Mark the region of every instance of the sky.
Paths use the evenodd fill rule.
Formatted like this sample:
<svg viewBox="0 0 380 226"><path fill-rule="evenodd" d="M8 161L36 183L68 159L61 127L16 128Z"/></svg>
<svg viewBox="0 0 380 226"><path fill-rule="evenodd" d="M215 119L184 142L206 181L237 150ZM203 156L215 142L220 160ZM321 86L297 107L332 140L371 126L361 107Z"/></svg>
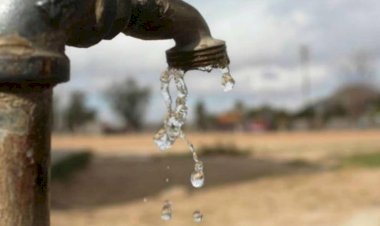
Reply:
<svg viewBox="0 0 380 226"><path fill-rule="evenodd" d="M196 7L206 19L214 37L226 41L231 63L230 67L236 82L236 88L228 93L223 92L220 83L220 73L216 71L209 74L202 72L189 72L186 76L187 84L189 88L189 106L191 110L198 101L204 101L208 112L222 112L232 108L238 99L250 107L268 105L293 111L299 109L305 100L302 94L303 69L300 65L300 46L308 46L310 53L308 73L311 84L309 99L314 100L331 95L351 71L354 56L361 53L370 56L370 63L374 70L374 84L380 85L380 77L378 71L380 60L380 1L376 0L358 1L354 0L187 0L188 3ZM97 45L87 49L83 49L67 47L66 53L71 60L71 82L59 85L55 90L55 94L62 103L66 102L71 92L78 90L87 93L87 105L97 110L99 118L104 121L111 121L116 119L104 97L105 90L115 83L132 76L140 85L152 87L152 95L147 112L146 119L151 122L161 121L164 116L165 107L159 92L159 75L166 68L165 51L174 45L173 40L161 41L143 41L121 34L110 41L103 41Z"/></svg>

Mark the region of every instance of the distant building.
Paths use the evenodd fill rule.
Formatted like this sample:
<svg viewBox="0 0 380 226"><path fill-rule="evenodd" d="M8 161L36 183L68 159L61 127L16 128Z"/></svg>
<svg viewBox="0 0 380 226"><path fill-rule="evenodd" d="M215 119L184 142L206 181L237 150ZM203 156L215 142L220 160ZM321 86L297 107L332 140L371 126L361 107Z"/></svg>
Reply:
<svg viewBox="0 0 380 226"><path fill-rule="evenodd" d="M268 124L265 120L257 120L251 119L253 120L247 120L244 125L244 129L247 131L254 132L261 132L268 131L270 126Z"/></svg>
<svg viewBox="0 0 380 226"><path fill-rule="evenodd" d="M219 130L234 130L234 131L238 130L242 130L243 128L242 124L243 120L243 116L242 114L238 112L232 111L233 112L228 112L220 114L221 115L216 116L216 128Z"/></svg>

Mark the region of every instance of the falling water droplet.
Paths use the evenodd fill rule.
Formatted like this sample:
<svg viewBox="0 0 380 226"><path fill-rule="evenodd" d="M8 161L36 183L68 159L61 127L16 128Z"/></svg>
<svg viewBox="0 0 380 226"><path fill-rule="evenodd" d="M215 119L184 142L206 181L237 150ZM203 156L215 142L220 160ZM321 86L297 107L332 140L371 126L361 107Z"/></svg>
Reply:
<svg viewBox="0 0 380 226"><path fill-rule="evenodd" d="M173 74L174 74L174 78L175 82L179 97L187 97L188 93L188 91L184 78L185 73L183 71L179 70L175 70Z"/></svg>
<svg viewBox="0 0 380 226"><path fill-rule="evenodd" d="M204 169L203 164L203 162L199 161L195 163L195 168L194 166L195 171L202 171L203 173L203 167Z"/></svg>
<svg viewBox="0 0 380 226"><path fill-rule="evenodd" d="M221 69L222 73L223 73L222 78L222 84L221 82L224 91L227 92L231 91L234 87L235 85L235 81L232 76L228 67Z"/></svg>
<svg viewBox="0 0 380 226"><path fill-rule="evenodd" d="M170 181L169 177L168 179L167 177L165 180L166 183L169 183Z"/></svg>
<svg viewBox="0 0 380 226"><path fill-rule="evenodd" d="M193 221L196 223L201 223L203 219L203 215L199 210L195 210L197 211L194 211L193 216Z"/></svg>
<svg viewBox="0 0 380 226"><path fill-rule="evenodd" d="M158 147L159 147L160 151L167 151L172 146L173 142L170 138L165 129L161 129L155 134L154 139L154 141Z"/></svg>
<svg viewBox="0 0 380 226"><path fill-rule="evenodd" d="M169 70L166 70L162 72L160 80L162 83L169 83L171 79L171 75Z"/></svg>
<svg viewBox="0 0 380 226"><path fill-rule="evenodd" d="M170 137L171 136L176 138L180 135L181 129L182 124L183 126L183 122L176 117L176 115L170 115L172 116L168 117L165 127L166 131Z"/></svg>
<svg viewBox="0 0 380 226"><path fill-rule="evenodd" d="M148 198L144 197L143 200L144 203L147 203L148 202Z"/></svg>
<svg viewBox="0 0 380 226"><path fill-rule="evenodd" d="M170 68L161 73L161 92L167 107L167 116L164 122L164 125L162 129L158 131L154 138L154 141L161 151L165 151L171 148L171 147L180 135L184 124L186 120L188 109L186 105L188 92L187 87L185 83L184 76L184 71L178 69ZM172 99L169 84L173 77L174 79L177 90L178 96L175 103L175 107L173 110L172 103Z"/></svg>
<svg viewBox="0 0 380 226"><path fill-rule="evenodd" d="M162 95L166 106L169 111L171 108L172 101L171 96L169 90L169 85L172 78L172 77L169 70L164 70L166 71L162 72L160 80L161 82L161 95Z"/></svg>
<svg viewBox="0 0 380 226"><path fill-rule="evenodd" d="M199 162L198 156L197 154L194 146L186 136L183 132L182 132L180 136L181 136L181 137L186 143L188 147L188 148L190 151L192 153L194 162L197 163Z"/></svg>
<svg viewBox="0 0 380 226"><path fill-rule="evenodd" d="M172 219L172 205L170 201L168 200L166 201L165 201L163 206L162 208L161 219L165 221L168 221Z"/></svg>
<svg viewBox="0 0 380 226"><path fill-rule="evenodd" d="M199 188L203 187L205 179L203 171L194 171L191 175L191 183L195 188Z"/></svg>

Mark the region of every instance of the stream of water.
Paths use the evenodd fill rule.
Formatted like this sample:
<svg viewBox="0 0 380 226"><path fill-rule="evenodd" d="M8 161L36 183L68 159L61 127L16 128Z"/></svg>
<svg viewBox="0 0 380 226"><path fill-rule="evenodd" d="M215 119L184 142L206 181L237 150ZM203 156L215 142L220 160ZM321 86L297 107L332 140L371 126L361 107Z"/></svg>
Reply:
<svg viewBox="0 0 380 226"><path fill-rule="evenodd" d="M161 80L161 91L167 110L163 126L154 136L154 141L160 151L165 152L169 150L174 144L178 138L183 139L192 155L194 163L194 170L190 176L190 182L194 188L200 188L204 186L205 181L204 166L203 162L199 160L195 147L187 137L182 128L186 121L188 113L188 108L187 104L188 92L187 86L185 80L185 72L181 70L173 68L169 68L161 74L160 82ZM233 89L235 82L228 67L220 69L222 73L221 80L221 84L224 91L227 92ZM163 205L161 215L161 220L168 221L172 219L172 201L166 200ZM201 223L203 219L203 214L197 209L193 214L193 221L196 223ZM177 96L174 105L172 95L170 91L170 85L174 80ZM205 68L201 68L198 70L210 72L213 67L207 67ZM169 177L164 180L167 184L169 181Z"/></svg>

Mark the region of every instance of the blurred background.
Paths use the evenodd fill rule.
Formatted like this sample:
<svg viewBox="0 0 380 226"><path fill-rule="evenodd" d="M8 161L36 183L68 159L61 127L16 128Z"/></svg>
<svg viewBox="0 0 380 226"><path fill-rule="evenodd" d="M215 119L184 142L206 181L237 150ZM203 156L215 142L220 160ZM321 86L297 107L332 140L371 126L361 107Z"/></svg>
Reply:
<svg viewBox="0 0 380 226"><path fill-rule="evenodd" d="M193 225L191 214L198 209L204 214L203 225L270 226L329 226L380 226L380 40L379 2L375 0L358 1L348 0L293 1L289 0L186 0L201 12L210 26L213 36L226 41L231 61L231 69L236 82L236 88L228 93L222 92L220 72L189 72L186 76L189 93L189 117L185 129L189 139L193 141L205 164L206 183L203 189L193 189L188 181L193 167L191 157L185 143L179 140L169 153L160 153L153 142L153 135L162 125L166 109L160 93L159 75L166 67L165 51L174 45L173 41L143 41L120 35L112 41L105 41L89 49L66 48L72 63L72 77L69 83L58 86L55 90L52 183L52 226ZM167 198L173 202L173 221L163 223L160 218L161 206Z"/></svg>

